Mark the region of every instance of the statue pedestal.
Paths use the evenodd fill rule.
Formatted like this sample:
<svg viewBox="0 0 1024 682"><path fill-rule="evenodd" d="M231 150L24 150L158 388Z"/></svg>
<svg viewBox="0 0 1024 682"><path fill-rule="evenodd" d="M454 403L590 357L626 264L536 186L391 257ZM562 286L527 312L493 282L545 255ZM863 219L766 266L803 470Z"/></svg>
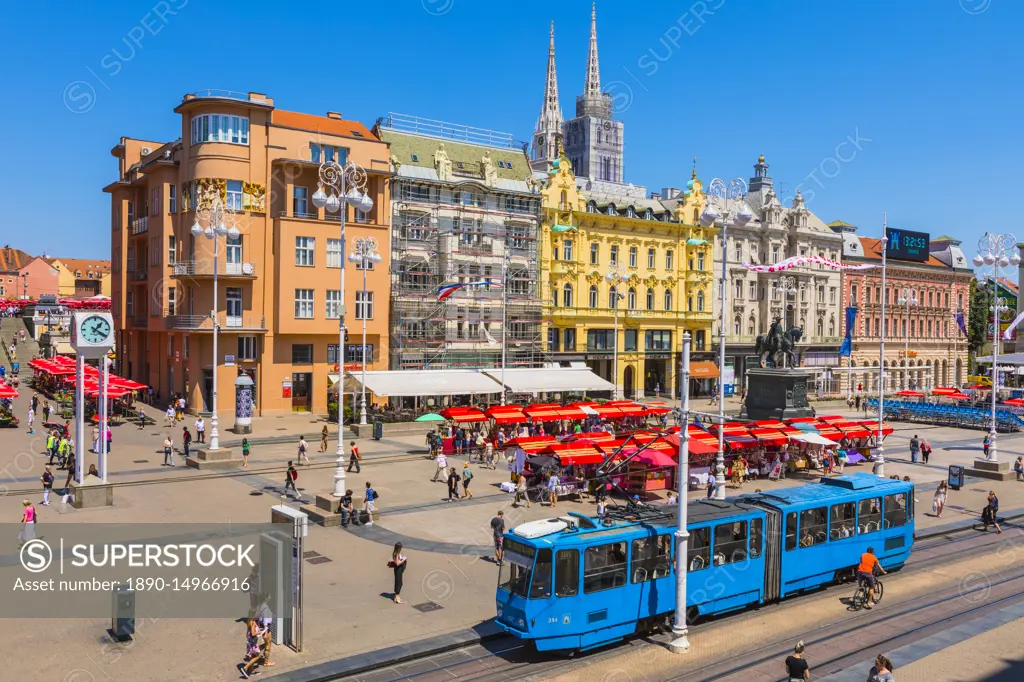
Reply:
<svg viewBox="0 0 1024 682"><path fill-rule="evenodd" d="M784 419L814 416L807 398L807 387L812 375L806 371L796 368L753 368L746 371L748 390L747 396L742 413L743 417L754 420L769 419Z"/></svg>

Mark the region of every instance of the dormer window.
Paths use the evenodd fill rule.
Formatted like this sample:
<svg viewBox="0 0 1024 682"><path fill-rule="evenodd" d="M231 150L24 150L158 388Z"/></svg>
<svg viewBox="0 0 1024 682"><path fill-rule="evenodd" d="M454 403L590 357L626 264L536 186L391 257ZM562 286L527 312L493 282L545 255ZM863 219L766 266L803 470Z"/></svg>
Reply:
<svg viewBox="0 0 1024 682"><path fill-rule="evenodd" d="M592 201L590 201L587 205L587 212L590 213L597 213L597 207L596 202Z"/></svg>
<svg viewBox="0 0 1024 682"><path fill-rule="evenodd" d="M627 209L626 213L627 217L631 218L635 218L636 216L634 209L631 205Z"/></svg>
<svg viewBox="0 0 1024 682"><path fill-rule="evenodd" d="M610 204L607 208L607 215L616 215L616 208L614 204Z"/></svg>
<svg viewBox="0 0 1024 682"><path fill-rule="evenodd" d="M647 209L645 213L645 219L650 220L652 220L654 216L653 217L653 212L651 209Z"/></svg>

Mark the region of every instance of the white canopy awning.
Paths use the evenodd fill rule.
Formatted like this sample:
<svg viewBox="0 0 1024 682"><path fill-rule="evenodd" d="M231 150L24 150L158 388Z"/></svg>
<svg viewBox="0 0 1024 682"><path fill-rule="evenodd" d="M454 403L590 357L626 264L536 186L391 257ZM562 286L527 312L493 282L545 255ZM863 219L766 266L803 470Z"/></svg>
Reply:
<svg viewBox="0 0 1024 682"><path fill-rule="evenodd" d="M1002 365L1024 365L1024 353L1011 353L1007 354L999 354L999 361L1002 372ZM992 364L992 356L984 356L976 358L976 362L980 364Z"/></svg>
<svg viewBox="0 0 1024 682"><path fill-rule="evenodd" d="M816 433L801 433L789 436L792 440L796 440L805 442L809 444L828 446L836 444L834 442Z"/></svg>
<svg viewBox="0 0 1024 682"><path fill-rule="evenodd" d="M504 373L505 385L514 392L522 393L587 392L615 390L613 384L601 378L588 368L566 367L556 368L507 368ZM500 384L503 375L499 368L481 370Z"/></svg>
<svg viewBox="0 0 1024 682"><path fill-rule="evenodd" d="M387 397L455 395L501 393L501 386L480 370L404 370L400 371L366 371L365 376L365 387L376 396ZM359 385L363 372L346 373L346 387L350 379Z"/></svg>

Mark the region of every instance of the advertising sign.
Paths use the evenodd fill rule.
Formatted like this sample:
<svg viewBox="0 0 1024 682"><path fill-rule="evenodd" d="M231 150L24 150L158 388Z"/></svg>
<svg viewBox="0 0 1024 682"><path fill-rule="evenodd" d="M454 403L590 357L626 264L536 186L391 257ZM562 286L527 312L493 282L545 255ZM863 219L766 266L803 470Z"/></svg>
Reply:
<svg viewBox="0 0 1024 682"><path fill-rule="evenodd" d="M886 248L886 256L891 259L921 262L927 261L929 257L929 247L930 239L927 233L914 232L895 228L886 228L887 243Z"/></svg>
<svg viewBox="0 0 1024 682"><path fill-rule="evenodd" d="M289 379L282 382L282 398L292 398L292 381Z"/></svg>

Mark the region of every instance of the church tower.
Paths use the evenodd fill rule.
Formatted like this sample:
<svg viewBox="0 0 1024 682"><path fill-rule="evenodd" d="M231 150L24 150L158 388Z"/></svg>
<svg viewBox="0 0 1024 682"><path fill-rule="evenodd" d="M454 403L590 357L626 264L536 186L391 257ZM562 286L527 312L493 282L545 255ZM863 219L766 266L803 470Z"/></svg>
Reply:
<svg viewBox="0 0 1024 682"><path fill-rule="evenodd" d="M558 157L557 139L561 134L563 120L559 100L555 59L554 22L551 22L546 79L543 102L541 112L535 127L531 166L536 170L546 171L550 162Z"/></svg>
<svg viewBox="0 0 1024 682"><path fill-rule="evenodd" d="M576 98L576 116L562 125L565 154L571 163L576 177L599 181L618 183L623 183L623 123L613 120L612 97L601 90L596 23L596 6L592 4L589 48L583 94Z"/></svg>

